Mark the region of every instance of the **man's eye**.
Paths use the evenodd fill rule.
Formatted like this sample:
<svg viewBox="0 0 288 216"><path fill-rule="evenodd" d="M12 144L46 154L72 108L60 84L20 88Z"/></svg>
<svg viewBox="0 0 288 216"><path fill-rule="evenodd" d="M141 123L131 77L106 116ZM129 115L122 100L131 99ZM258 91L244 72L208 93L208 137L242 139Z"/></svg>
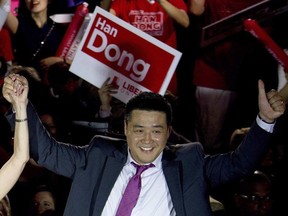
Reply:
<svg viewBox="0 0 288 216"><path fill-rule="evenodd" d="M138 134L142 134L143 132L144 131L140 129L136 129L135 131L134 129L134 133Z"/></svg>

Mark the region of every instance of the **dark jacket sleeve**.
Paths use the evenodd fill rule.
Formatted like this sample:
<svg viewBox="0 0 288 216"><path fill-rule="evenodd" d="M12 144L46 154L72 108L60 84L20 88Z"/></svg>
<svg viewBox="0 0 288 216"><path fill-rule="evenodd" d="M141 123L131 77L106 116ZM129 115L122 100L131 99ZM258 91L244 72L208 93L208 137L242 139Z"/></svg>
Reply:
<svg viewBox="0 0 288 216"><path fill-rule="evenodd" d="M63 175L67 177L72 177L79 166L85 166L86 151L84 146L81 148L70 144L58 142L51 136L42 123L33 105L29 102L27 106L27 112L29 132L29 139L30 157L34 159L38 164L58 174ZM15 124L15 114L10 110L5 115L12 129L14 130Z"/></svg>
<svg viewBox="0 0 288 216"><path fill-rule="evenodd" d="M269 149L269 145L271 144L272 133L263 130L255 121L250 128L249 133L245 137L242 142L235 151L230 152L223 154L208 156L205 159L206 175L209 180L212 187L216 187L224 183L230 182L236 180L238 180L246 175L250 174L258 168Z"/></svg>

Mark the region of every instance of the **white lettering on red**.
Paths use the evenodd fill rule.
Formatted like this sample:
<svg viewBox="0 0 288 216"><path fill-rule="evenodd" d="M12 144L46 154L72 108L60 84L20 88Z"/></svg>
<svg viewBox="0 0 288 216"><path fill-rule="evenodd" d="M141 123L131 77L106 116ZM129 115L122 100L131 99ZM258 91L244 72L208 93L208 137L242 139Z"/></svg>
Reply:
<svg viewBox="0 0 288 216"><path fill-rule="evenodd" d="M135 59L134 55L125 50L121 50L118 45L114 44L108 44L108 39L106 34L112 35L110 36L116 37L118 32L116 29L107 24L106 25L106 20L101 21L101 18L99 18L95 26L101 28L99 29L95 28L92 33L91 37L87 45L87 48L96 53L99 53L104 51L104 55L107 60L111 62L115 62L118 61L117 64L119 67L123 67L126 71L130 72L129 77L135 81L140 82L144 80L148 72L151 65L147 63L142 59ZM97 39L101 39L101 43L97 45L93 44Z"/></svg>

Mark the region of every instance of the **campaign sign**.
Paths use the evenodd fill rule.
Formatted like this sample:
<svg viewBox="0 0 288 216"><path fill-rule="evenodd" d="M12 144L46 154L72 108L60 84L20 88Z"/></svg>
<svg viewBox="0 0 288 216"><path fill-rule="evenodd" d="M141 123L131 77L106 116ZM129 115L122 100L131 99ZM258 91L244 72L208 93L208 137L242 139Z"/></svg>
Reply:
<svg viewBox="0 0 288 216"><path fill-rule="evenodd" d="M99 88L100 88L106 79L110 76L110 82L118 89L118 93L112 95L125 103L134 95L144 91L152 91L164 95L167 88L182 54L178 51L117 17L104 10L99 7L96 7L71 65L70 71Z"/></svg>

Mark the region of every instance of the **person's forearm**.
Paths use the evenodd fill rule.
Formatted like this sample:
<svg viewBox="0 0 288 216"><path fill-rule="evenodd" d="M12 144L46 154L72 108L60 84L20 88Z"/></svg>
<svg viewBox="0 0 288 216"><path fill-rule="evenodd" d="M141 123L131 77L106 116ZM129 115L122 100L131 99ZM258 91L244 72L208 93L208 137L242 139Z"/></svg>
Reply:
<svg viewBox="0 0 288 216"><path fill-rule="evenodd" d="M112 107L109 105L110 106L105 106L101 105L99 110L98 114L100 118L106 118L111 116L112 115L111 111Z"/></svg>
<svg viewBox="0 0 288 216"><path fill-rule="evenodd" d="M204 13L205 9L205 0L189 0L188 5L189 12L197 16L202 15Z"/></svg>
<svg viewBox="0 0 288 216"><path fill-rule="evenodd" d="M15 162L13 154L10 159L4 164L0 170L0 186L1 184L0 191L0 199L2 199L11 189L17 181L22 171L25 166L15 166L14 162Z"/></svg>
<svg viewBox="0 0 288 216"><path fill-rule="evenodd" d="M102 0L101 3L101 5L100 5L102 9L107 10L105 11L109 11L110 10L111 0Z"/></svg>
<svg viewBox="0 0 288 216"><path fill-rule="evenodd" d="M168 1L166 0L159 0L158 2L172 19L179 24L185 28L189 26L189 19L188 15L184 10L180 9L177 8Z"/></svg>
<svg viewBox="0 0 288 216"><path fill-rule="evenodd" d="M28 134L28 128L27 119L26 106L26 104L18 105L14 107L16 112L15 126L14 137L14 150L13 154L7 162L3 166L0 171L0 199L2 199L11 189L15 184L19 178L25 166L29 159Z"/></svg>
<svg viewBox="0 0 288 216"><path fill-rule="evenodd" d="M15 118L15 122L14 141L14 151L15 159L19 164L19 165L23 163L26 164L26 163L29 159L29 136L28 125L27 112L27 108L25 103L22 103L13 108L16 110Z"/></svg>
<svg viewBox="0 0 288 216"><path fill-rule="evenodd" d="M18 24L18 19L10 12L9 11L7 18L6 17L5 27L13 34L15 34L18 28L19 22Z"/></svg>

